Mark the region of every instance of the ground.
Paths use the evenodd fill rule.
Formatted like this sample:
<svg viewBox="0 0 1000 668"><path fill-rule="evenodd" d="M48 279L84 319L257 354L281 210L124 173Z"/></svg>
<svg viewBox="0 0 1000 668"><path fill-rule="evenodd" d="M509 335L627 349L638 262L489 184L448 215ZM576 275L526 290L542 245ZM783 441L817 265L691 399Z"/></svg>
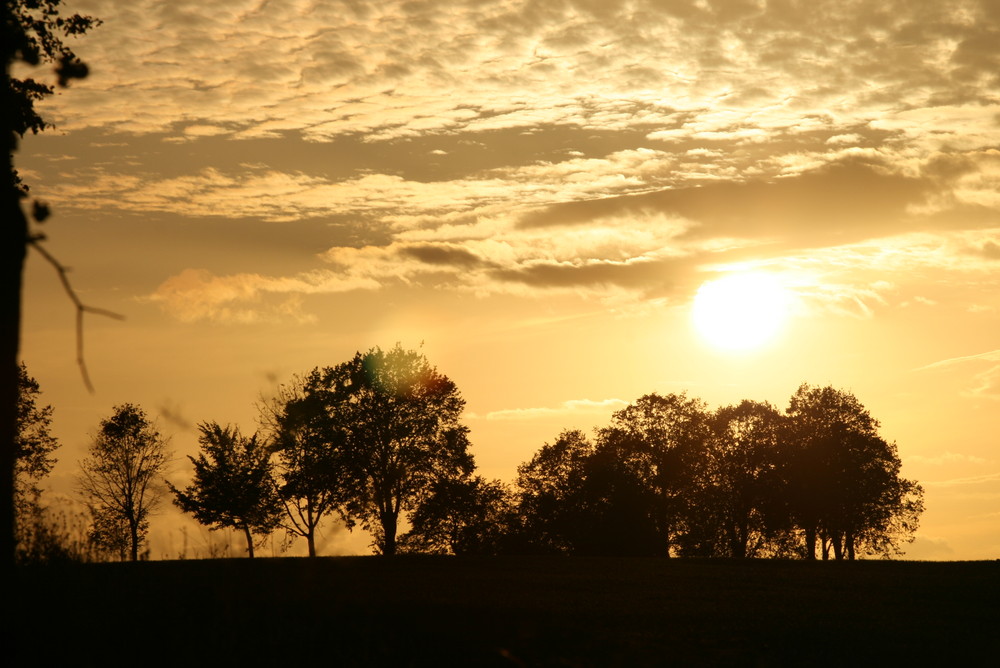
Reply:
<svg viewBox="0 0 1000 668"><path fill-rule="evenodd" d="M14 624L17 665L336 665L609 666L710 665L731 666L919 664L982 665L1000 653L1000 562L890 562L816 563L773 561L545 558L353 557L181 561L23 568L16 572L15 590L21 612Z"/></svg>

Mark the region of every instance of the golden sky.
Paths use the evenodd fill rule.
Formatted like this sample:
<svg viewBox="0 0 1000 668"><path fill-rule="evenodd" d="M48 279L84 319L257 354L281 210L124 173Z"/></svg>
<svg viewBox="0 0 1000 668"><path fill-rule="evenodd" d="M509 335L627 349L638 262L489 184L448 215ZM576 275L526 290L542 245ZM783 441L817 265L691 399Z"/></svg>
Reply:
<svg viewBox="0 0 1000 668"><path fill-rule="evenodd" d="M85 302L127 315L126 322L87 318L87 358L98 393L89 396L76 372L72 307L37 254L28 263L23 358L41 385L63 444L52 493L66 492L88 436L116 402L137 402L159 418L178 456L172 480L185 479L198 421L235 422L252 432L257 398L298 371L338 363L375 345L417 347L463 391L474 452L483 474L511 481L515 467L564 428L591 429L643 393L686 391L715 407L749 398L784 406L800 382L854 391L898 445L906 476L925 485L927 507L912 558L976 559L1000 557L1000 4L994 0L536 0L127 2L73 0L69 9L101 17L105 24L72 44L94 73L42 107L57 129L26 140L16 161L33 194L53 205L49 248L74 270L73 279ZM741 350L725 350L692 325L692 299L704 283L734 274L780 284L784 317L773 337ZM154 522L154 556L177 549L179 519L173 510ZM364 552L367 541L330 530L322 553Z"/></svg>

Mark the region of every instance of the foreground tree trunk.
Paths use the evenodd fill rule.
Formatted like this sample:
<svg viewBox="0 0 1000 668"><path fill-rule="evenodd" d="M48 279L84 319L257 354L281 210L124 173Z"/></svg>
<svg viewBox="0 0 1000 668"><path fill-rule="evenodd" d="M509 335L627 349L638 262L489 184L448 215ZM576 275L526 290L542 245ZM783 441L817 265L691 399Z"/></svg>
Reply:
<svg viewBox="0 0 1000 668"><path fill-rule="evenodd" d="M817 537L815 528L807 527L805 530L806 556L806 560L816 560L816 541Z"/></svg>
<svg viewBox="0 0 1000 668"><path fill-rule="evenodd" d="M386 556L392 556L396 554L396 541L397 531L398 513L391 511L385 511L380 514L380 521L383 531L382 555Z"/></svg>
<svg viewBox="0 0 1000 668"><path fill-rule="evenodd" d="M308 557L315 557L316 553L314 535L315 534L314 530L310 530L306 536L307 541L308 553Z"/></svg>
<svg viewBox="0 0 1000 668"><path fill-rule="evenodd" d="M130 560L134 562L138 560L139 532L138 527L138 523L130 517L129 520L130 542Z"/></svg>
<svg viewBox="0 0 1000 668"><path fill-rule="evenodd" d="M248 558L254 558L254 547L252 535L248 524L243 524L243 529L247 544Z"/></svg>
<svg viewBox="0 0 1000 668"><path fill-rule="evenodd" d="M13 565L15 547L14 488L15 442L17 430L17 406L18 364L21 306L21 294L28 230L27 223L16 192L6 178L12 171L11 152L12 132L2 148L5 164L3 170L5 182L0 187L3 191L0 242L0 327L0 498L0 513L2 517L0 531L4 565ZM6 91L10 85L5 66L4 78L0 83L0 89ZM5 100L4 105L6 114L7 104Z"/></svg>

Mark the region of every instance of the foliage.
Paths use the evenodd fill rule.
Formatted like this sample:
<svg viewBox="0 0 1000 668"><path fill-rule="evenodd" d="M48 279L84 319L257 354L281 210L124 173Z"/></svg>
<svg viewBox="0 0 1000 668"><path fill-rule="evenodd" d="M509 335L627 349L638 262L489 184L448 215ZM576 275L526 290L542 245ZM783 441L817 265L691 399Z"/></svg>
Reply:
<svg viewBox="0 0 1000 668"><path fill-rule="evenodd" d="M51 406L39 406L37 401L40 390L38 382L28 374L24 363L18 366L19 376L17 402L17 431L15 439L15 507L19 509L40 493L38 485L42 478L49 474L56 461L53 454L59 443L50 433L52 414L53 410Z"/></svg>
<svg viewBox="0 0 1000 668"><path fill-rule="evenodd" d="M653 393L639 398L636 402L613 414L610 426L598 431L598 451L607 451L609 459L623 466L646 494L647 501L642 511L661 542L657 552L669 556L673 545L681 533L698 480L697 473L704 458L710 434L708 415L704 402L679 394L660 395Z"/></svg>
<svg viewBox="0 0 1000 668"><path fill-rule="evenodd" d="M376 550L385 555L395 554L397 527L401 515L416 509L438 480L466 477L474 468L473 458L468 452L467 428L458 422L465 404L454 383L431 366L422 354L398 346L388 351L375 348L337 366L314 371L306 382L308 402L315 400L313 418L320 418L325 435L335 446L349 492L348 513L374 535Z"/></svg>
<svg viewBox="0 0 1000 668"><path fill-rule="evenodd" d="M586 476L584 467L595 448L582 431L566 430L551 444L546 444L527 462L519 466L515 486L518 499L518 537L522 551L537 552L571 552L585 530L586 517L579 510L575 502Z"/></svg>
<svg viewBox="0 0 1000 668"><path fill-rule="evenodd" d="M817 539L825 559L831 547L836 558L853 558L859 547L870 554L888 555L897 551L900 541L911 540L922 508L922 489L915 482L899 478L901 464L895 446L878 435L879 424L853 394L830 387L816 388L803 384L791 398L787 413L790 419L789 451L790 511L804 533L806 558L814 558Z"/></svg>
<svg viewBox="0 0 1000 668"><path fill-rule="evenodd" d="M91 537L98 546L118 554L124 558L126 549L131 560L137 560L148 533L150 515L156 508L163 492L158 483L169 457L164 440L141 408L127 403L115 407L111 417L102 421L89 449L89 456L81 462L78 484L92 518Z"/></svg>
<svg viewBox="0 0 1000 668"><path fill-rule="evenodd" d="M719 408L711 418L712 434L702 468L702 479L694 503L698 511L689 518L688 533L701 534L701 554L740 558L782 553L790 527L784 502L785 488L783 450L784 416L770 404L744 400L740 404Z"/></svg>
<svg viewBox="0 0 1000 668"><path fill-rule="evenodd" d="M107 553L98 549L88 536L88 519L86 513L47 506L35 502L28 504L18 516L16 561L21 564L49 564L73 562L95 562L107 560Z"/></svg>
<svg viewBox="0 0 1000 668"><path fill-rule="evenodd" d="M507 486L499 481L488 481L479 475L465 479L443 478L432 483L429 494L422 500L410 517L411 530L399 537L400 551L439 554L469 555L498 554L506 550L506 537L514 510L513 496Z"/></svg>
<svg viewBox="0 0 1000 668"><path fill-rule="evenodd" d="M295 378L291 384L280 387L276 396L261 405L261 421L270 434L270 447L277 452L277 475L278 493L284 508L284 517L280 524L290 536L306 538L309 556L316 556L315 536L323 520L333 514L347 520L345 507L349 496L348 481L340 450L341 436L331 431L325 419L325 410L317 395L307 390L307 384L317 382L319 371L315 371L307 378Z"/></svg>
<svg viewBox="0 0 1000 668"><path fill-rule="evenodd" d="M30 65L55 63L59 86L66 86L71 79L87 77L88 68L63 40L81 35L101 24L100 20L90 16L74 14L65 17L60 15L61 0L18 0L5 3L6 36L11 40L5 46L6 61L20 60ZM52 126L36 111L35 104L54 93L54 87L31 78L20 78L9 76L5 102L5 131L11 131L22 137L28 130L34 134ZM14 171L11 179L22 194L28 191L22 183Z"/></svg>
<svg viewBox="0 0 1000 668"><path fill-rule="evenodd" d="M900 542L912 539L923 504L923 490L914 482L901 478L896 447L878 436L878 423L852 394L830 388L802 386L792 398L786 416L767 403L744 401L709 414L701 401L681 395L646 395L613 416L609 426L598 430L594 445L580 431L564 431L552 445L547 444L518 469L517 544L520 551L612 555L664 555L742 557L773 556L815 556L818 542L825 557L854 559L857 553L886 556L898 553Z"/></svg>
<svg viewBox="0 0 1000 668"><path fill-rule="evenodd" d="M194 467L194 481L182 491L167 483L175 498L173 502L184 511L192 514L198 522L214 529L233 528L242 531L246 539L249 558L254 556L254 534L265 537L275 529L280 519L281 505L272 473L271 452L257 436L244 437L236 427L221 427L217 422L199 424L201 452L197 458L188 456Z"/></svg>

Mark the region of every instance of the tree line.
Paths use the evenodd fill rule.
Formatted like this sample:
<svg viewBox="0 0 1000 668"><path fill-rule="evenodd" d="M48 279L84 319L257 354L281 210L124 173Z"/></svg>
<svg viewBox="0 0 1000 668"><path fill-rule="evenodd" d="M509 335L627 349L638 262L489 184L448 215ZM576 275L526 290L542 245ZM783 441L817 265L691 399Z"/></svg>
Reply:
<svg viewBox="0 0 1000 668"><path fill-rule="evenodd" d="M397 346L386 352L377 347L336 366L318 368L281 386L275 396L259 403L259 431L245 436L236 426L207 421L198 425L199 454L189 457L194 477L183 489L161 479L170 458L166 441L142 409L126 403L101 422L77 476L77 490L87 509L87 540L94 553L120 559L139 559L148 538L150 516L165 497L209 529L232 529L243 535L248 555L276 531L305 540L309 556L316 556L316 532L327 521L362 527L372 535L375 553L620 555L853 559L859 555L893 557L914 535L923 506L923 489L901 475L897 447L879 436L879 423L851 393L829 387L799 386L784 412L767 403L747 400L711 411L703 401L683 394L648 394L613 414L609 423L590 434L566 429L520 466L512 484L477 476L466 427L460 421L465 404L455 384L417 352ZM42 510L39 482L52 467L57 442L48 432L52 408L37 406L38 385L22 365L17 456L17 500L20 554L38 559Z"/></svg>

